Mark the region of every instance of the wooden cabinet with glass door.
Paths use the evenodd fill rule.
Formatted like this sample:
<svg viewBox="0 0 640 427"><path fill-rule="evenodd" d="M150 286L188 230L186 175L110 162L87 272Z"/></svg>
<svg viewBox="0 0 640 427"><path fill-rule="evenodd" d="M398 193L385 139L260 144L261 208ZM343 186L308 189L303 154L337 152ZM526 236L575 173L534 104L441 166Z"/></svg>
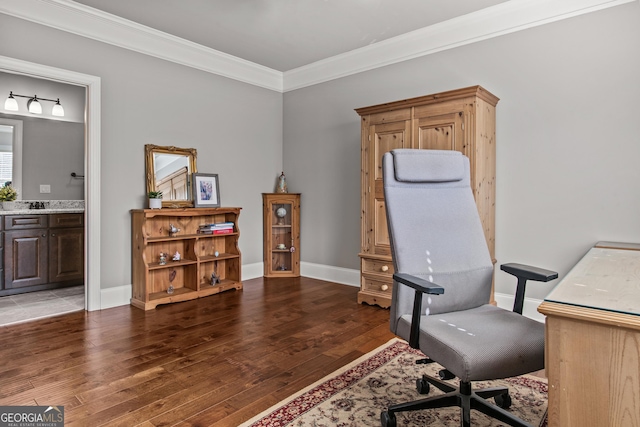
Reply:
<svg viewBox="0 0 640 427"><path fill-rule="evenodd" d="M264 277L300 277L300 255L299 251L300 239L300 193L263 193L263 216L264 238L263 244L264 272Z"/></svg>

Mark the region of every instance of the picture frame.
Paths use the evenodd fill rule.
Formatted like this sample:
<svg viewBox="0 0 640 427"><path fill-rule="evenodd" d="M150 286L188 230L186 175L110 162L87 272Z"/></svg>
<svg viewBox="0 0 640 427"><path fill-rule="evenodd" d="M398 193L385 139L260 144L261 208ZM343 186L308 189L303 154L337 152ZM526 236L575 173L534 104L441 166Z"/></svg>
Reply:
<svg viewBox="0 0 640 427"><path fill-rule="evenodd" d="M194 207L220 207L220 195L218 174L193 173L192 176L194 203Z"/></svg>

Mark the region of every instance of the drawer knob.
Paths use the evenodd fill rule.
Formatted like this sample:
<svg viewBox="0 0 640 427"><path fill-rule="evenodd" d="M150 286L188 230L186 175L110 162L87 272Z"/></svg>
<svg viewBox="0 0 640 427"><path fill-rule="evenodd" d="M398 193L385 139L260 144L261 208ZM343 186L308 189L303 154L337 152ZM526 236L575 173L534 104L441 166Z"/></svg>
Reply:
<svg viewBox="0 0 640 427"><path fill-rule="evenodd" d="M383 272L387 272L389 269L390 268L386 265L384 265L381 267L381 271Z"/></svg>
<svg viewBox="0 0 640 427"><path fill-rule="evenodd" d="M382 286L381 284L381 290L383 291L387 291L389 287L388 286L387 284L383 284Z"/></svg>

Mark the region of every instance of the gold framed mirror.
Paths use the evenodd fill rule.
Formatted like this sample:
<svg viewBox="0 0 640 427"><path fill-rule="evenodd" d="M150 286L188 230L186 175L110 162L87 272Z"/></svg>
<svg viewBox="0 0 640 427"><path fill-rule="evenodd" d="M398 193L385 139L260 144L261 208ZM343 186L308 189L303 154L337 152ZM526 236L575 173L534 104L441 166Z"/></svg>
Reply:
<svg viewBox="0 0 640 427"><path fill-rule="evenodd" d="M192 184L192 174L196 172L197 150L192 148L181 148L173 146L161 146L146 144L145 146L147 193L154 191L162 191L162 207L193 207Z"/></svg>

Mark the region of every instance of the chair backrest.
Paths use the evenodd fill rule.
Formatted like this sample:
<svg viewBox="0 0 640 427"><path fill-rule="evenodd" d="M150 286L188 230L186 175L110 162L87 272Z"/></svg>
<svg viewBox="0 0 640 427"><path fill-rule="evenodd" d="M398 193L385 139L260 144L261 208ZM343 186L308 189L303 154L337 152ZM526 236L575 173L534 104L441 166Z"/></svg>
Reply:
<svg viewBox="0 0 640 427"><path fill-rule="evenodd" d="M431 314L464 310L488 303L490 298L493 268L479 216L470 186L469 159L457 151L405 149L398 149L384 154L383 161L384 192L389 233L394 268L396 272L411 274L435 283L445 288L445 295L426 297L423 306ZM408 287L395 283L391 309L392 331L399 317L411 313L414 294Z"/></svg>

